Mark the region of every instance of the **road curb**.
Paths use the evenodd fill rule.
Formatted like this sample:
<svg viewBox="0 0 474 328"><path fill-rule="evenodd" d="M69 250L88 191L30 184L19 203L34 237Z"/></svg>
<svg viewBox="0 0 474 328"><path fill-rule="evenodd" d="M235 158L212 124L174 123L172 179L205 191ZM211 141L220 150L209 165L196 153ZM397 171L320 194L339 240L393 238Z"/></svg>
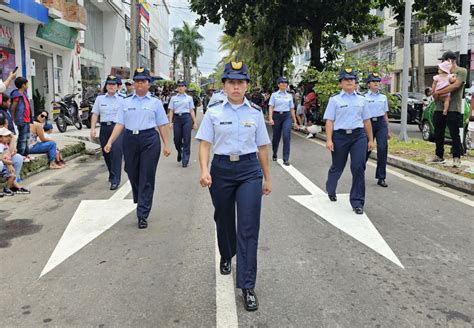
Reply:
<svg viewBox="0 0 474 328"><path fill-rule="evenodd" d="M49 165L48 156L45 154L38 155L34 154L35 159L29 162L23 164L21 172L21 179L23 180L33 175L44 171L48 169ZM85 150L86 150L84 142L78 141L78 142L61 147L61 152L64 159L68 161L85 154Z"/></svg>
<svg viewBox="0 0 474 328"><path fill-rule="evenodd" d="M449 172L445 172L438 169L409 160L392 155L388 155L387 163L390 165L422 177L450 187L454 189L474 195L474 180L457 175ZM322 141L326 141L326 134L318 133L314 136ZM376 151L372 151L370 158L377 160Z"/></svg>

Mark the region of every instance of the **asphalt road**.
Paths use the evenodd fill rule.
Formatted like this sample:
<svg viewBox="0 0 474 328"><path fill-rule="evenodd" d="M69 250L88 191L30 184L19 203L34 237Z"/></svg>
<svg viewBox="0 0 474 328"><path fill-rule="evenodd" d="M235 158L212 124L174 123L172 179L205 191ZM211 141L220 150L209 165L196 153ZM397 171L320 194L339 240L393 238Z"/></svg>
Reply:
<svg viewBox="0 0 474 328"><path fill-rule="evenodd" d="M198 185L197 143L193 142L190 167L183 169L176 162L176 151L168 159L160 158L153 209L147 230L137 230L135 212L125 215L116 208L105 209L100 204L86 203L97 208L83 218L85 223L97 226L110 219L119 218L118 222L41 277L42 272L81 202L85 200L109 200L114 194L109 189L105 166L102 160L84 159L69 163L67 169L44 172L24 182L32 189L32 194L0 199L0 327L209 327L238 325L244 327L471 327L474 321L473 252L473 198L397 170L388 170L389 189L382 189L375 184L375 169L371 163L367 169L366 215L401 265L375 251L327 221L339 215L349 234L355 232L364 218L352 214L342 194L349 192L351 178L348 166L338 185L339 202L328 205L329 200L314 202L315 206L332 207L325 219L289 196L310 194L303 178L292 175L276 162L272 162L273 193L264 199L259 249L259 265L256 291L260 302L259 312L247 313L243 308L239 292L216 275L215 229L209 192ZM293 134L291 160L294 168L323 190L331 156L317 140L308 140ZM78 229L69 244L78 245L87 232ZM376 240L374 233L362 232L370 240ZM347 208L349 214L340 216Z"/></svg>

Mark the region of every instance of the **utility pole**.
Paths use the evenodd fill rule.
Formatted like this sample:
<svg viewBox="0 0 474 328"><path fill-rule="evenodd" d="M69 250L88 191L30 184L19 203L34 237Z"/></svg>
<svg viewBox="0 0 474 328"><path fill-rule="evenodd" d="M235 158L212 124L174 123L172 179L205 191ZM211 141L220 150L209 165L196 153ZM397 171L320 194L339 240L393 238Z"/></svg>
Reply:
<svg viewBox="0 0 474 328"><path fill-rule="evenodd" d="M462 3L461 28L460 45L459 50L460 48L460 66L466 68L468 72L469 72L469 68L468 61L471 58L468 58L468 42L469 30L470 8L470 0L463 0ZM461 142L464 143L464 124L462 124L460 128L460 132ZM466 100L464 96L463 98L460 110L462 116L464 112L465 102ZM468 84L471 81L467 80ZM469 75L468 73L468 79Z"/></svg>
<svg viewBox="0 0 474 328"><path fill-rule="evenodd" d="M173 39L172 44L173 42L173 65L172 63L173 67L173 80L176 80L176 56L177 58L176 53L176 43Z"/></svg>
<svg viewBox="0 0 474 328"><path fill-rule="evenodd" d="M407 127L407 112L408 90L409 73L410 59L410 40L411 20L412 8L413 0L406 0L405 5L404 32L403 64L402 81L402 93L401 124L401 128L399 137L401 141L408 142Z"/></svg>
<svg viewBox="0 0 474 328"><path fill-rule="evenodd" d="M424 93L425 85L425 72L424 49L424 45L425 41L424 39L424 35L422 32L424 25L424 21L420 20L417 25L418 48L418 84L417 82L418 90L416 91Z"/></svg>
<svg viewBox="0 0 474 328"><path fill-rule="evenodd" d="M130 63L131 75L138 66L138 43L140 27L139 10L138 8L139 4L138 0L130 0L131 8L131 20L130 36L131 38Z"/></svg>

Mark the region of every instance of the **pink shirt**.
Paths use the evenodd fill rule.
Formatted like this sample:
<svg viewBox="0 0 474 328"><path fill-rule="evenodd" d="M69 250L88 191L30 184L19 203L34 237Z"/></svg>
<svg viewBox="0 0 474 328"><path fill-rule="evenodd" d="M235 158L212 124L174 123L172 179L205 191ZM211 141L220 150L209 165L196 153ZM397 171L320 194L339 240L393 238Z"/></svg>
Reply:
<svg viewBox="0 0 474 328"><path fill-rule="evenodd" d="M434 81L436 81L436 87L435 91L441 90L442 89L450 85L450 81L449 81L453 76L453 74L449 74L445 76L437 75L436 74L433 78ZM449 92L448 94L445 95L449 95Z"/></svg>

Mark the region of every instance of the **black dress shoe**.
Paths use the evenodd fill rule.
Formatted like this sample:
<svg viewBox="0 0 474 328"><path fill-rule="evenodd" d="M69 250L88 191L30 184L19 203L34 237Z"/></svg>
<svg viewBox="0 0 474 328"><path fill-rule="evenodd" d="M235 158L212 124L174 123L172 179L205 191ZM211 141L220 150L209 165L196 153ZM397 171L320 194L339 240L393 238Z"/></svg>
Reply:
<svg viewBox="0 0 474 328"><path fill-rule="evenodd" d="M116 184L112 183L110 187L110 190L117 190L118 188L118 184Z"/></svg>
<svg viewBox="0 0 474 328"><path fill-rule="evenodd" d="M183 163L182 166L184 168L185 168L189 165L187 163Z"/></svg>
<svg viewBox="0 0 474 328"><path fill-rule="evenodd" d="M289 161L285 161L282 163L286 166L290 166L290 162Z"/></svg>
<svg viewBox="0 0 474 328"><path fill-rule="evenodd" d="M384 179L379 179L377 183L379 186L387 188L385 187L388 187L388 185L385 181Z"/></svg>
<svg viewBox="0 0 474 328"><path fill-rule="evenodd" d="M145 219L140 219L139 217L138 222L138 227L139 229L143 229L147 228L148 224L147 225L147 220Z"/></svg>
<svg viewBox="0 0 474 328"><path fill-rule="evenodd" d="M242 294L243 298L244 306L247 311L255 311L258 309L259 303L258 305L258 300L255 292L254 289L242 289Z"/></svg>
<svg viewBox="0 0 474 328"><path fill-rule="evenodd" d="M182 156L181 152L178 152L177 158L177 162L180 162L182 158Z"/></svg>
<svg viewBox="0 0 474 328"><path fill-rule="evenodd" d="M272 158L273 161L277 161L277 155L273 155Z"/></svg>
<svg viewBox="0 0 474 328"><path fill-rule="evenodd" d="M223 275L229 275L231 272L231 259L226 259L221 257L220 264L220 273Z"/></svg>
<svg viewBox="0 0 474 328"><path fill-rule="evenodd" d="M357 207L353 209L356 214L361 215L364 213L363 208L359 207Z"/></svg>
<svg viewBox="0 0 474 328"><path fill-rule="evenodd" d="M335 195L328 195L328 196L330 200L330 201L335 202L337 201L337 196Z"/></svg>

